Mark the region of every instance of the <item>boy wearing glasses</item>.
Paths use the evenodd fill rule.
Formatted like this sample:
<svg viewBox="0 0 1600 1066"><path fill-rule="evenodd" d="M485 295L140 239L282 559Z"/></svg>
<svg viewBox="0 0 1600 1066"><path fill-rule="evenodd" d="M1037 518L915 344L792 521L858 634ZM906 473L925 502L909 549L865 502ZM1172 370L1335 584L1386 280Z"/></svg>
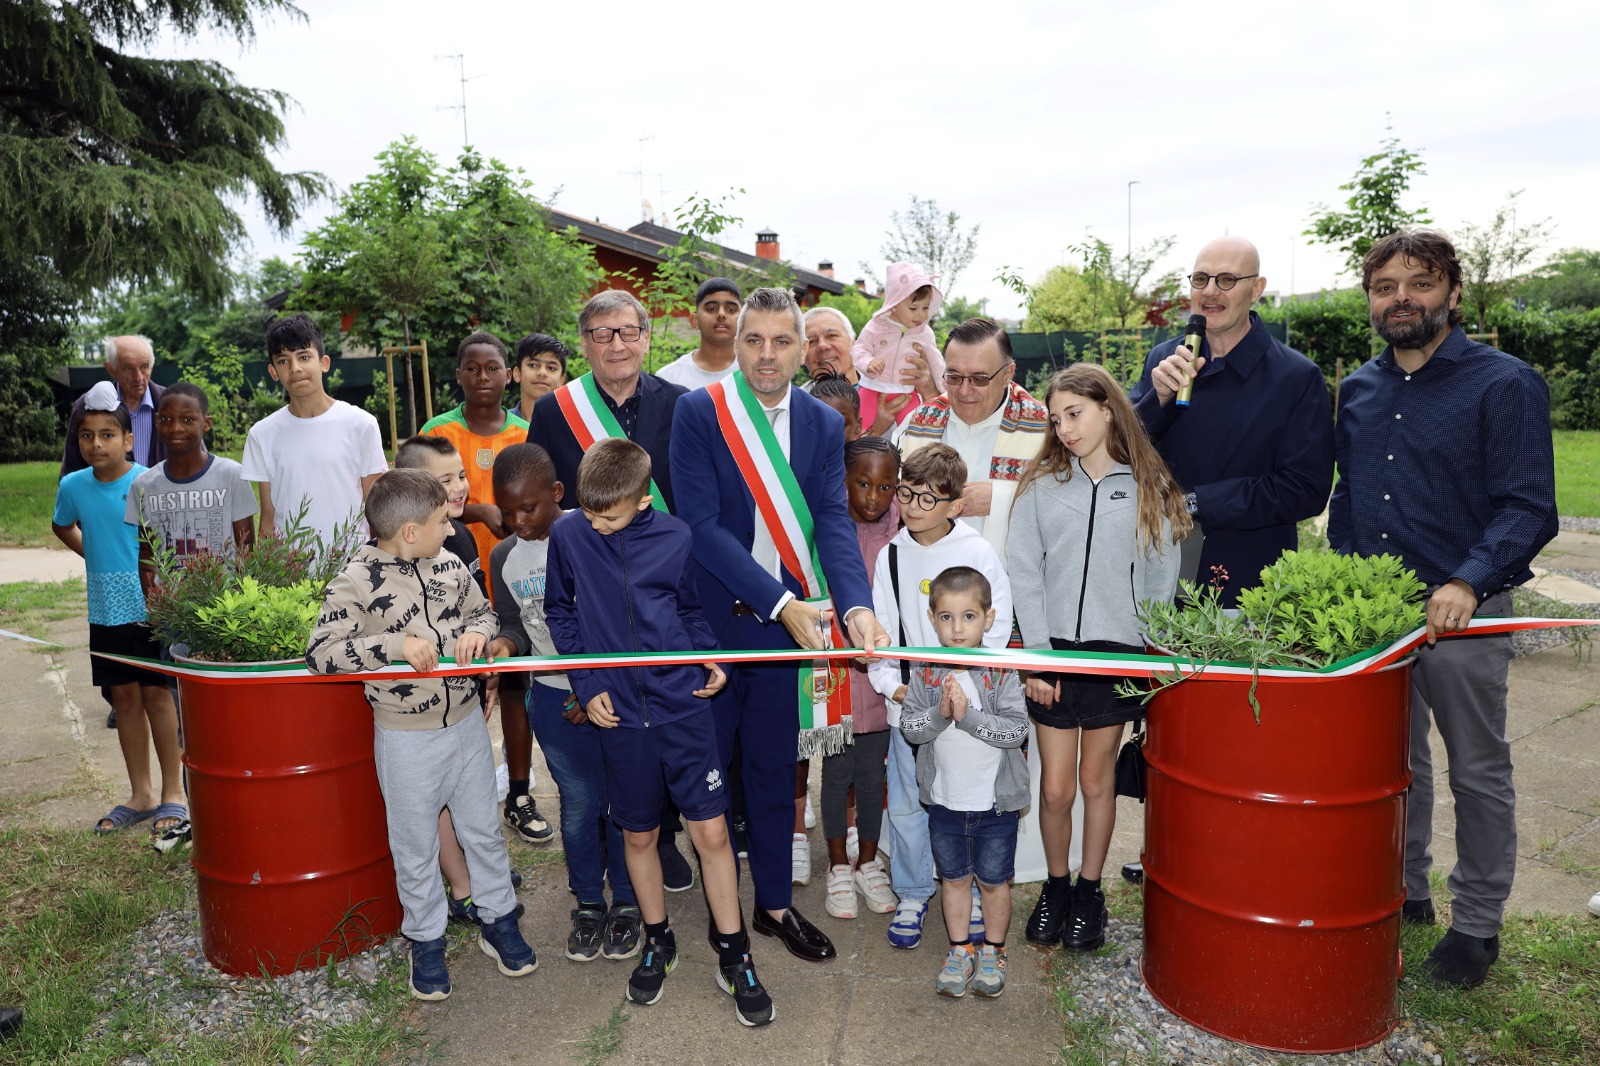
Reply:
<svg viewBox="0 0 1600 1066"><path fill-rule="evenodd" d="M935 443L921 448L903 461L897 497L904 527L878 555L872 584L874 612L895 644L916 647L938 646L941 642L929 611L929 589L934 578L951 567L971 567L989 580L993 612L983 638L984 646L1003 650L1010 636L1012 615L1010 586L1000 558L985 536L959 520L968 467L949 445ZM909 663L884 658L868 667L872 687L886 697L890 735L888 773L891 885L900 902L887 933L892 946L909 949L919 946L929 899L934 895L934 866L928 831L928 816L919 799L914 752L899 730L901 707L910 679ZM966 943L970 930L951 930L951 937Z"/></svg>

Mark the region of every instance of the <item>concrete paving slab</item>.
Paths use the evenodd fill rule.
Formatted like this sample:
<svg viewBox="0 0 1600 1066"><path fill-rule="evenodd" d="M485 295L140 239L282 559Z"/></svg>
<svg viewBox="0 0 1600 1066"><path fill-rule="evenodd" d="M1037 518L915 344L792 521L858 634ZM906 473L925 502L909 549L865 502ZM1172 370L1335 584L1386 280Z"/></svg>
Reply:
<svg viewBox="0 0 1600 1066"><path fill-rule="evenodd" d="M1526 587L1545 596L1567 603L1580 604L1600 603L1600 589L1565 575L1553 573L1542 567L1532 567L1533 578L1528 582ZM1567 568L1578 569L1575 565Z"/></svg>
<svg viewBox="0 0 1600 1066"><path fill-rule="evenodd" d="M1542 564L1563 569L1590 571L1600 571L1600 534L1571 530L1561 530L1537 557L1537 561Z"/></svg>
<svg viewBox="0 0 1600 1066"><path fill-rule="evenodd" d="M0 584L28 581L37 582L56 582L85 576L85 561L80 555L63 548L9 548L0 550Z"/></svg>

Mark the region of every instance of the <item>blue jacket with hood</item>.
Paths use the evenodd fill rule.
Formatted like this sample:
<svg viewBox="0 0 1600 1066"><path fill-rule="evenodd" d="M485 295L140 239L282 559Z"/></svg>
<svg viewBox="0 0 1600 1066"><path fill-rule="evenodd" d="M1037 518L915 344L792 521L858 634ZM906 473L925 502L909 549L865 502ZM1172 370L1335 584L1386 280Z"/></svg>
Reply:
<svg viewBox="0 0 1600 1066"><path fill-rule="evenodd" d="M546 571L545 612L554 644L561 654L714 650L717 642L702 614L691 563L693 540L688 525L670 515L647 507L625 528L607 536L595 531L581 512L567 512L551 528ZM707 672L701 664L568 670L567 677L582 708L598 694L608 691L621 727L645 728L678 720L711 706L692 692L705 687Z"/></svg>

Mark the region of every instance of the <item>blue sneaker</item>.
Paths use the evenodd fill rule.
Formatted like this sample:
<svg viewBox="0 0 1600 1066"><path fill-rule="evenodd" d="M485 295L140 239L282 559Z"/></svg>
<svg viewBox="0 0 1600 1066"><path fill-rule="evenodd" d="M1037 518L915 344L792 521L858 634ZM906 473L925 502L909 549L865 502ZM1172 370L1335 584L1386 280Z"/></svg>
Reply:
<svg viewBox="0 0 1600 1066"><path fill-rule="evenodd" d="M519 918L514 914L507 914L491 922L481 922L479 944L483 952L495 960L501 973L512 978L532 974L538 966L536 955L523 938L517 923Z"/></svg>
<svg viewBox="0 0 1600 1066"><path fill-rule="evenodd" d="M897 906L887 931L888 940L892 947L909 950L919 946L928 906L927 902L908 899L901 899Z"/></svg>
<svg viewBox="0 0 1600 1066"><path fill-rule="evenodd" d="M446 939L442 937L427 941L411 941L410 994L416 999L426 1001L438 1001L446 999L450 995L451 985L445 962Z"/></svg>

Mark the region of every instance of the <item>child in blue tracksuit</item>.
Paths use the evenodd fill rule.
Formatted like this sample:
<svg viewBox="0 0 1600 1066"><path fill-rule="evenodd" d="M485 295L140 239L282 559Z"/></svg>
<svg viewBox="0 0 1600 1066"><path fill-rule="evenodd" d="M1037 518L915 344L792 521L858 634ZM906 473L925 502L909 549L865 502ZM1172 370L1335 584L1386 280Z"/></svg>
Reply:
<svg viewBox="0 0 1600 1066"><path fill-rule="evenodd" d="M771 1000L755 974L738 902L736 864L724 818L728 803L709 698L723 687L727 677L716 663L572 669L566 674L579 704L601 734L611 816L625 836L627 869L644 921L644 955L630 977L627 994L634 1003L655 1004L676 961L675 937L669 926L657 840L665 799L669 794L684 818L699 856L719 954L719 986L734 997L737 1019L746 1026L768 1025L773 1016ZM691 569L691 533L685 522L652 507L650 458L644 449L623 438L608 438L592 444L579 465L577 487L581 515L568 513L550 528L544 609L554 645L560 654L712 651L716 639L702 615Z"/></svg>

